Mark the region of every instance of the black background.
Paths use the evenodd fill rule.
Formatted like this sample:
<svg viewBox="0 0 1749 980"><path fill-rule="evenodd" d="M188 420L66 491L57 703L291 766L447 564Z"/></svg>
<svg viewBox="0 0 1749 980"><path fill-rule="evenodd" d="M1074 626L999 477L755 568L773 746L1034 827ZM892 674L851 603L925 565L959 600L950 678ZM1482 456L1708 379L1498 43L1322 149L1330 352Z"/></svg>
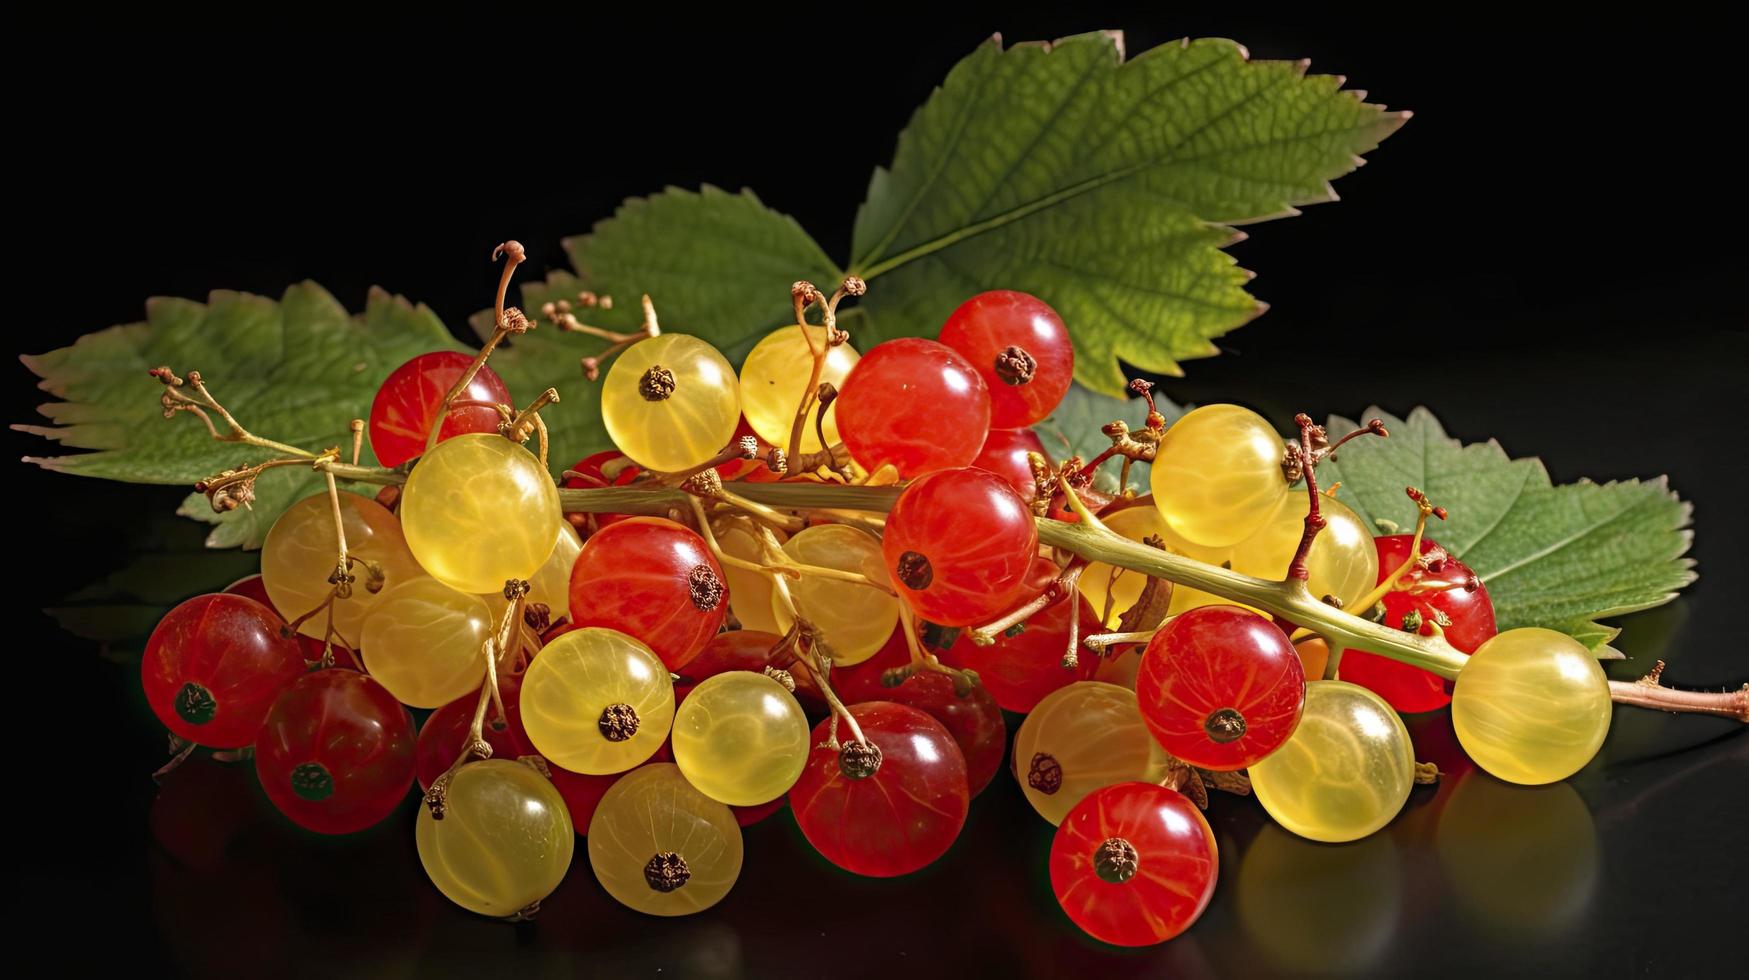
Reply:
<svg viewBox="0 0 1749 980"><path fill-rule="evenodd" d="M1543 458L1557 481L1669 475L1695 509L1701 580L1676 604L1627 620L1625 678L1665 655L1676 683L1720 686L1749 677L1741 636L1744 455L1738 413L1746 345L1741 157L1733 152L1744 86L1728 73L1723 25L1638 21L1583 33L1506 18L1412 25L1359 15L1223 12L1005 15L837 30L798 21L757 34L627 33L520 17L462 41L352 35L12 37L7 62L14 344L33 353L139 315L147 295L202 296L215 286L268 293L310 277L356 308L373 283L427 302L456 330L491 297L490 246L516 236L539 268L563 265L557 241L608 215L620 198L673 185L750 186L842 258L871 167L890 158L895 133L957 58L997 27L1013 41L1125 26L1131 53L1186 34L1233 36L1260 58L1301 57L1417 117L1337 186L1345 201L1258 227L1233 251L1273 309L1165 388L1177 401L1242 400L1276 417L1430 405L1455 435ZM1215 902L1191 934L1154 950L1121 952L1084 939L1054 906L1043 864L1050 836L1004 776L978 800L960 844L926 872L893 882L853 879L815 857L783 814L749 831L742 883L717 909L684 921L653 921L614 906L579 861L535 924L500 926L452 908L422 879L404 816L355 839L323 840L291 830L261 803L249 769L185 769L153 804L162 745L131 668L104 661L37 610L109 570L144 515L173 508L182 490L122 488L13 465L12 762L7 798L25 913L10 922L63 964L122 954L135 974L420 976L481 970L531 976L754 975L1246 975L1310 972L1690 973L1740 957L1749 743L1728 723L1622 709L1601 758L1569 783L1527 791L1463 773L1445 715L1413 720L1419 753L1457 774L1413 798L1387 832L1348 848L1313 845L1273 829L1253 801L1220 798L1210 812L1224 865ZM19 366L6 375L10 421L32 421L33 378ZM40 439L9 432L13 457L44 452ZM232 827L228 848L178 845ZM803 137L801 120L830 131L825 142Z"/></svg>

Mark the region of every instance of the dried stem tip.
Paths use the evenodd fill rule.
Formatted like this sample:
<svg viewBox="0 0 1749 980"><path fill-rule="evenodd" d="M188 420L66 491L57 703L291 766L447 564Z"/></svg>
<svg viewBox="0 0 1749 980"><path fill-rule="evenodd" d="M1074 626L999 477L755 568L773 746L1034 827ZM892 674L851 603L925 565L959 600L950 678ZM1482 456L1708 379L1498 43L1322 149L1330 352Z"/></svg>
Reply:
<svg viewBox="0 0 1749 980"><path fill-rule="evenodd" d="M1224 707L1211 713L1205 721L1205 731L1211 740L1219 744L1226 744L1237 740L1245 734L1247 727L1244 717L1236 708Z"/></svg>
<svg viewBox="0 0 1749 980"><path fill-rule="evenodd" d="M1063 775L1061 764L1051 755L1041 752L1034 755L1029 765L1027 776L1027 782L1030 787L1047 795L1054 795L1061 787Z"/></svg>
<svg viewBox="0 0 1749 980"><path fill-rule="evenodd" d="M899 581L908 588L914 590L922 590L928 588L933 578L932 568L928 558L919 552L906 551L898 559L895 565L895 574Z"/></svg>
<svg viewBox="0 0 1749 980"><path fill-rule="evenodd" d="M1133 845L1125 839L1114 837L1103 841L1094 852L1094 869L1099 878L1108 883L1121 884L1131 879L1139 869L1139 854Z"/></svg>
<svg viewBox="0 0 1749 980"><path fill-rule="evenodd" d="M654 402L667 399L674 393L676 386L675 377L671 371L658 365L652 365L640 379L638 391L641 397L648 401Z"/></svg>
<svg viewBox="0 0 1749 980"><path fill-rule="evenodd" d="M611 742L625 741L635 736L640 726L640 720L633 707L625 703L615 703L604 708L598 721L598 727L602 735Z"/></svg>
<svg viewBox="0 0 1749 980"><path fill-rule="evenodd" d="M702 612L709 612L717 608L724 595L724 585L722 581L709 565L701 563L692 568L688 576L689 596L693 604Z"/></svg>
<svg viewBox="0 0 1749 980"><path fill-rule="evenodd" d="M690 880L691 874L686 862L677 852L663 851L655 854L646 865L644 871L645 880L651 889L663 893L670 893L682 887Z"/></svg>
<svg viewBox="0 0 1749 980"><path fill-rule="evenodd" d="M1020 347L1011 345L1007 347L996 356L994 368L996 374L1006 385L1017 386L1026 384L1032 380L1037 368L1037 361L1027 351Z"/></svg>
<svg viewBox="0 0 1749 980"><path fill-rule="evenodd" d="M870 777L878 771L882 761L882 753L874 743L852 741L844 744L840 751L840 771L847 779L858 780Z"/></svg>

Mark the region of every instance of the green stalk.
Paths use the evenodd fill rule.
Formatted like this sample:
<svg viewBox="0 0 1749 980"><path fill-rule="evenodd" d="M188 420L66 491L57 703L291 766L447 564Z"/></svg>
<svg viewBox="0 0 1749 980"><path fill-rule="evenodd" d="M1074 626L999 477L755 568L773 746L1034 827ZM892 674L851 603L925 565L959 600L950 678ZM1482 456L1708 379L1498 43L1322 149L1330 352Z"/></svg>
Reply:
<svg viewBox="0 0 1749 980"><path fill-rule="evenodd" d="M1440 638L1414 635L1351 615L1315 599L1298 580L1268 581L1163 551L1084 524L1040 518L1037 522L1040 543L1087 558L1187 586L1264 611L1322 635L1333 650L1345 648L1375 653L1429 671L1447 679L1455 679L1467 658ZM830 509L888 512L898 498L898 487L853 487L823 483L736 483L735 492L751 500L779 508ZM667 487L649 489L626 487L559 491L563 510L570 512L665 513L669 508L686 506L686 492Z"/></svg>

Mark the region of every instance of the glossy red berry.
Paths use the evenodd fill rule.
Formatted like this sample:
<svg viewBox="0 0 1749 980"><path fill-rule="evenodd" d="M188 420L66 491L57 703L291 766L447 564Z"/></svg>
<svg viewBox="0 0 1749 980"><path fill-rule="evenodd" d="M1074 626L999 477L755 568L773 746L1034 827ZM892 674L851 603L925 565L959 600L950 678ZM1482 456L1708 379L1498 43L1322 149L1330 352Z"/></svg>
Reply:
<svg viewBox="0 0 1749 980"><path fill-rule="evenodd" d="M920 670L895 685L888 685L888 671L906 667L911 660L902 624L876 656L855 666L834 670L832 680L836 693L847 705L873 701L888 701L922 710L944 726L959 746L966 762L969 793L975 797L988 785L1001 766L1006 744L1006 729L1001 707L988 689L978 685L959 693L952 677L939 672Z"/></svg>
<svg viewBox="0 0 1749 980"><path fill-rule="evenodd" d="M995 290L974 295L952 313L940 331L939 341L961 353L981 374L991 395L991 426L1008 429L1029 426L1048 416L1060 404L1073 378L1074 353L1069 334L1060 317L1046 303L1028 294L1009 290Z"/></svg>
<svg viewBox="0 0 1749 980"><path fill-rule="evenodd" d="M1149 642L1136 675L1136 693L1144 722L1164 750L1183 762L1213 771L1242 769L1272 753L1288 739L1297 727L1306 697L1303 664L1285 634L1267 618L1236 606L1213 605L1194 608L1175 617Z"/></svg>
<svg viewBox="0 0 1749 980"><path fill-rule="evenodd" d="M803 773L788 795L791 807L802 833L828 861L855 873L879 878L911 873L933 862L949 849L963 826L970 801L963 755L949 733L924 711L889 702L869 702L849 707L868 741L866 746L851 739L847 724L837 726L843 750L826 748L831 721L822 721L811 734L814 746Z"/></svg>
<svg viewBox="0 0 1749 980"><path fill-rule="evenodd" d="M995 473L1009 483L1023 501L1029 503L1035 498L1037 489L1027 453L1037 453L1050 463L1050 459L1036 433L1029 429L992 429L988 433L978 456L971 465Z"/></svg>
<svg viewBox="0 0 1749 980"><path fill-rule="evenodd" d="M1383 598L1386 626L1432 636L1437 626L1449 644L1468 655L1497 633L1494 612L1487 590L1474 573L1431 539L1423 538L1420 549L1422 564L1410 568ZM1450 703L1447 682L1433 673L1373 654L1353 650L1345 652L1340 664L1341 679L1373 690L1400 712L1423 712L1439 709ZM1379 558L1380 583L1408 559L1413 535L1401 534L1374 538Z"/></svg>
<svg viewBox="0 0 1749 980"><path fill-rule="evenodd" d="M967 467L934 472L911 483L901 494L887 520L882 545L888 572L899 594L923 620L946 626L979 625L1011 607L1023 587L1037 551L1037 530L1031 512L1007 483L989 471Z"/></svg>
<svg viewBox="0 0 1749 980"><path fill-rule="evenodd" d="M406 796L415 775L416 741L411 715L386 689L366 675L346 670L329 669L309 672L285 690L273 706L256 744L256 771L265 792L277 808L299 826L324 834L347 834L367 828L386 818Z"/></svg>
<svg viewBox="0 0 1749 980"><path fill-rule="evenodd" d="M280 633L285 622L266 605L240 595L219 592L188 599L168 612L150 636L140 669L146 699L161 722L178 737L213 748L239 748L253 743L277 696L307 670L301 645Z"/></svg>
<svg viewBox="0 0 1749 980"><path fill-rule="evenodd" d="M1079 927L1102 942L1131 947L1157 944L1181 934L1200 917L1212 897L1218 874L1217 846L1210 827L1195 805L1176 791L1150 783L1128 782L1096 789L1073 808L1057 828L1050 854L1050 880L1060 906Z"/></svg>
<svg viewBox="0 0 1749 980"><path fill-rule="evenodd" d="M990 424L990 398L982 377L961 355L943 344L910 337L883 342L864 354L843 385L835 404L838 430L854 460L871 473L890 463L904 479L941 469L966 466L976 458Z"/></svg>
<svg viewBox="0 0 1749 980"><path fill-rule="evenodd" d="M941 657L951 665L976 671L982 684L1004 710L1029 713L1043 697L1069 684L1094 678L1101 659L1091 651L1078 646L1077 666L1065 669L1062 664L1067 651L1072 602L1066 597L1028 618L1023 624L998 636L992 644L980 647L963 631ZM1060 569L1047 559L1036 558L1026 585L1009 605L1018 605L1035 597L1055 579ZM1102 631L1100 622L1087 603L1081 602L1077 637L1084 637Z"/></svg>
<svg viewBox="0 0 1749 980"><path fill-rule="evenodd" d="M381 465L395 467L422 454L438 409L445 395L472 363L474 357L460 352L442 351L419 355L398 367L379 387L371 408L369 423L370 445ZM451 408L440 432L439 441L461 434L496 432L501 419L493 404L514 404L506 385L490 367L483 365L455 401L477 403Z"/></svg>
<svg viewBox="0 0 1749 980"><path fill-rule="evenodd" d="M255 574L238 580L225 588L224 592L248 597L261 603L283 619L284 615L272 602L268 595L261 575ZM320 660L324 651L324 643L316 638L307 636L300 632L294 637L303 652L305 662L314 663ZM349 649L336 643L327 648L332 652L335 666L359 671L356 655Z"/></svg>
<svg viewBox="0 0 1749 980"><path fill-rule="evenodd" d="M728 609L727 587L720 567L699 534L671 520L637 516L600 529L586 541L574 567L569 585L570 605L576 626L613 628L646 644L671 671L678 671L703 649L721 627Z"/></svg>

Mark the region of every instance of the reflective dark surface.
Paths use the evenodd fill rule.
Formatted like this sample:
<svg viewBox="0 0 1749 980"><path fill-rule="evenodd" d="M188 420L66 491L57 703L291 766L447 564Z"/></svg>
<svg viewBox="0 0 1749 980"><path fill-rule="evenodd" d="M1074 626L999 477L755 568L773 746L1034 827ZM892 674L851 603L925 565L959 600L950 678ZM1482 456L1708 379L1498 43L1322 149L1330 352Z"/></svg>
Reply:
<svg viewBox="0 0 1749 980"><path fill-rule="evenodd" d="M1210 12L975 18L970 25L872 25L833 40L831 72L804 73L793 33L641 44L556 30L543 45L499 51L401 40L267 52L259 42L84 38L28 45L60 59L50 67L8 62L27 179L13 239L32 246L11 335L30 353L139 314L144 297L230 287L271 293L309 275L355 307L373 282L427 301L457 330L496 283L484 255L507 234L524 240L537 268L564 264L556 242L608 213L620 197L674 184L750 185L843 253L855 202L912 107L990 27L1019 39L1125 24L1132 53L1183 33L1236 36L1259 57L1305 56L1418 117L1337 187L1346 201L1261 227L1233 251L1274 309L1163 389L1178 401L1242 400L1283 424L1294 413L1432 406L1453 434L1543 458L1557 481L1669 475L1695 509L1700 580L1677 603L1623 620L1624 679L1667 657L1671 683L1715 687L1749 680L1744 634L1742 380L1749 307L1741 297L1746 228L1718 100L1735 98L1709 24L1642 24L1599 38L1521 24L1415 30L1358 16ZM9 464L18 581L9 592L13 639L12 892L29 903L12 928L64 967L124 959L132 976L434 976L1255 976L1303 973L1677 975L1742 968L1742 901L1749 896L1749 738L1726 722L1621 708L1602 756L1570 782L1526 790L1468 770L1443 713L1410 719L1418 755L1448 771L1380 834L1349 846L1313 845L1273 827L1254 800L1217 796L1209 813L1223 865L1213 905L1188 935L1153 950L1117 951L1082 937L1054 905L1045 868L1051 834L1003 773L974 803L961 841L932 868L898 880L859 880L814 855L785 811L748 830L742 881L719 907L690 919L660 922L617 907L580 862L533 923L505 926L453 908L425 879L414 851L412 797L389 823L349 839L322 839L294 830L265 804L250 768L195 761L155 788L147 775L165 758L126 641L101 651L37 611L75 601L95 605L67 620L84 634L141 626L203 579L244 575L250 556L198 557L201 527L165 520L184 491L91 483ZM846 119L821 152L798 152L795 119ZM80 76L108 94L95 104L52 89L75 55ZM31 377L10 368L8 421L31 421ZM44 453L40 439L8 432L13 456Z"/></svg>

